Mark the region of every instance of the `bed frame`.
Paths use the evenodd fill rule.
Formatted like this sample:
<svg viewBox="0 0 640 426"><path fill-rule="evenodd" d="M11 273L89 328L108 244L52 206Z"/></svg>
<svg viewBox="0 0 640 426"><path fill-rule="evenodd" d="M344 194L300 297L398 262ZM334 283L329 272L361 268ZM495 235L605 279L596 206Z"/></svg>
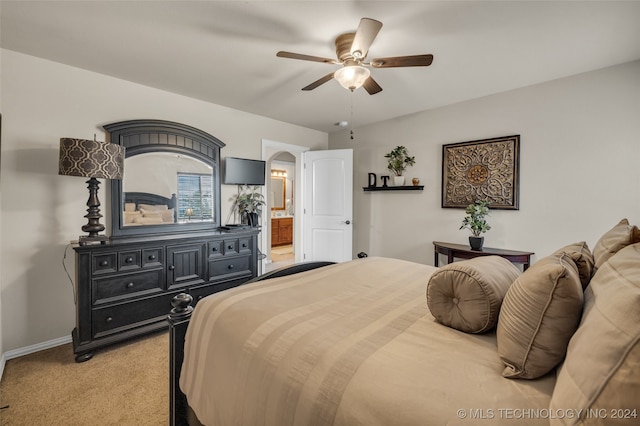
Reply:
<svg viewBox="0 0 640 426"><path fill-rule="evenodd" d="M178 222L177 221L177 199L176 194L172 194L171 198L169 198L159 195L151 193L141 192L124 192L125 203L136 203L136 207L139 204L162 205L167 205L169 209L174 209L174 223Z"/></svg>
<svg viewBox="0 0 640 426"><path fill-rule="evenodd" d="M181 369L184 358L184 345L186 332L193 310L191 296L185 293L180 293L174 297L172 304L173 308L168 315L170 347L169 373L170 389L169 397L170 403L170 426L183 426L200 424L195 415L188 405L186 397L179 387L179 381ZM243 285L268 279L286 276L315 269L334 264L336 262L322 261L304 262L281 268L261 275L249 281Z"/></svg>

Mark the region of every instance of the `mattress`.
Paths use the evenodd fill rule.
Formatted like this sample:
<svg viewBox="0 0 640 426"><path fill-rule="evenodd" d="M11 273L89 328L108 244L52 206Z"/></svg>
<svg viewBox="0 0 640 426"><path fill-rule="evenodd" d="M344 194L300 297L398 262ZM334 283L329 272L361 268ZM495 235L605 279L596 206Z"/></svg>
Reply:
<svg viewBox="0 0 640 426"><path fill-rule="evenodd" d="M428 281L435 267L389 258L369 257L280 278L245 285L209 296L198 303L188 327L180 385L198 419L205 425L469 425L481 420L483 424L514 424L514 420L525 420L527 424L548 424L545 414L555 382L554 373L537 380L514 380L501 377L503 366L498 357L494 332L479 335L460 332L437 323L428 310L425 294Z"/></svg>

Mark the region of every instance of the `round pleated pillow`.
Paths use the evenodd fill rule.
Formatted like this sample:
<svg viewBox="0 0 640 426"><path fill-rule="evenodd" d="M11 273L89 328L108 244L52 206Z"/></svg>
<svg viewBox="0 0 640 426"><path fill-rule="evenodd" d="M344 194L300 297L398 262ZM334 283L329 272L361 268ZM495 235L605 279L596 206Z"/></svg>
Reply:
<svg viewBox="0 0 640 426"><path fill-rule="evenodd" d="M468 260L451 263L440 268L431 276L427 286L427 302L430 312L438 322L446 326L468 333L482 333L493 329L497 323L501 305L509 287L521 274L520 270L508 260L498 256L484 256Z"/></svg>

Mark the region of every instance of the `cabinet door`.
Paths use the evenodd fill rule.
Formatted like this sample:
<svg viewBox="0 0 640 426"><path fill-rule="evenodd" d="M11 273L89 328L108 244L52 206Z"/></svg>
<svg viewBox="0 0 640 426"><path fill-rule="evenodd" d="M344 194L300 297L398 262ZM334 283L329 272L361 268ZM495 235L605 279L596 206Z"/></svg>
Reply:
<svg viewBox="0 0 640 426"><path fill-rule="evenodd" d="M292 244L293 238L293 220L290 218L280 219L279 230L279 244Z"/></svg>
<svg viewBox="0 0 640 426"><path fill-rule="evenodd" d="M271 245L278 245L280 240L279 224L279 220L277 219L272 219L271 222Z"/></svg>
<svg viewBox="0 0 640 426"><path fill-rule="evenodd" d="M167 280L169 289L202 283L205 281L205 273L206 245L203 241L199 243L189 244L167 247Z"/></svg>

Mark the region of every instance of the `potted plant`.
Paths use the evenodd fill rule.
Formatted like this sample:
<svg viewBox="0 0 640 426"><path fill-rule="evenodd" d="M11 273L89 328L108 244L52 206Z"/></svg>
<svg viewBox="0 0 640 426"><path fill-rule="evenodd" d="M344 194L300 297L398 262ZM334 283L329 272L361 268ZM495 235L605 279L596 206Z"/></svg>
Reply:
<svg viewBox="0 0 640 426"><path fill-rule="evenodd" d="M395 186L404 186L404 178L403 173L406 169L406 168L415 164L415 156L409 156L407 148L403 146L398 146L384 156L387 158L387 169L394 173L394 182Z"/></svg>
<svg viewBox="0 0 640 426"><path fill-rule="evenodd" d="M486 218L489 214L489 202L485 201L476 201L476 202L467 206L465 210L466 216L463 220L460 229L469 229L473 235L469 237L470 246L472 250L481 250L484 242L484 238L481 234L491 229L491 226L487 223Z"/></svg>
<svg viewBox="0 0 640 426"><path fill-rule="evenodd" d="M233 211L239 215L242 223L254 227L258 226L258 219L262 212L262 208L265 204L264 197L261 192L258 192L259 187L255 186L251 187L247 185L246 188L241 188L239 192L232 198L233 204Z"/></svg>

